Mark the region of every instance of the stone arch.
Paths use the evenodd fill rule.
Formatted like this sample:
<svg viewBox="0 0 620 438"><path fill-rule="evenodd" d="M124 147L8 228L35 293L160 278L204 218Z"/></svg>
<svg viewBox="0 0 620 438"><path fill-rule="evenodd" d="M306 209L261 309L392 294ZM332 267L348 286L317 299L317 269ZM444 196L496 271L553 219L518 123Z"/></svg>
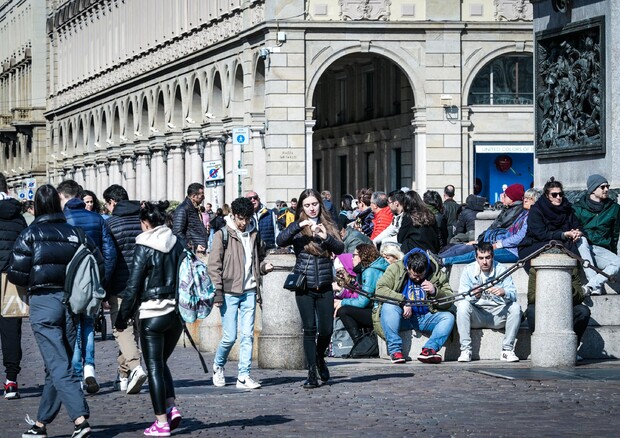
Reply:
<svg viewBox="0 0 620 438"><path fill-rule="evenodd" d="M82 154L85 150L86 137L85 134L84 121L82 117L79 117L77 121L78 126L77 136L75 146L75 150L77 154Z"/></svg>
<svg viewBox="0 0 620 438"><path fill-rule="evenodd" d="M91 113L90 112L88 119L89 119L88 126L88 136L86 152L90 153L94 151L95 147L96 140L95 121L95 115Z"/></svg>
<svg viewBox="0 0 620 438"><path fill-rule="evenodd" d="M215 70L213 76L212 83L211 96L209 108L211 113L216 117L221 119L223 116L224 101L223 92L222 79L219 70Z"/></svg>
<svg viewBox="0 0 620 438"><path fill-rule="evenodd" d="M111 133L110 140L112 144L116 146L120 144L121 128L120 105L119 103L113 107L112 115L113 113L113 118L111 128Z"/></svg>
<svg viewBox="0 0 620 438"><path fill-rule="evenodd" d="M165 98L163 89L159 88L155 90L154 110L154 116L153 127L155 132L163 133L167 128L166 115L166 111Z"/></svg>
<svg viewBox="0 0 620 438"><path fill-rule="evenodd" d="M149 136L149 131L151 126L149 120L149 108L148 97L146 93L145 93L139 97L141 103L140 110L140 119L137 131L141 136Z"/></svg>
<svg viewBox="0 0 620 438"><path fill-rule="evenodd" d="M202 103L202 90L199 77L197 75L191 80L190 85L191 89L189 94L188 117L189 118L188 123L193 124L199 124L203 121L204 115Z"/></svg>
<svg viewBox="0 0 620 438"><path fill-rule="evenodd" d="M170 120L167 130L172 131L180 131L184 125L185 121L184 113L183 108L183 97L182 95L181 84L177 82L178 83L173 83L172 88L173 92L171 96L172 103L170 111Z"/></svg>
<svg viewBox="0 0 620 438"><path fill-rule="evenodd" d="M135 107L134 100L130 98L127 108L127 113L125 121L124 136L123 143L133 143L135 136L136 127L135 126L135 113L134 109Z"/></svg>
<svg viewBox="0 0 620 438"><path fill-rule="evenodd" d="M68 123L68 132L67 143L65 149L67 153L75 146L74 139L75 139L74 132L74 123L71 119Z"/></svg>
<svg viewBox="0 0 620 438"><path fill-rule="evenodd" d="M244 108L244 74L243 69L241 64L239 62L234 69L234 74L232 78L231 94L230 99L230 109L229 114L233 117L242 117L245 111Z"/></svg>
<svg viewBox="0 0 620 438"><path fill-rule="evenodd" d="M265 111L265 63L264 59L257 57L257 61L255 65L253 88L253 93L251 107L253 112L262 113Z"/></svg>
<svg viewBox="0 0 620 438"><path fill-rule="evenodd" d="M109 138L108 114L107 108L103 108L101 111L101 119L98 142L100 147L104 146Z"/></svg>
<svg viewBox="0 0 620 438"><path fill-rule="evenodd" d="M371 45L368 51L363 52L358 44L353 46L334 52L331 50L325 50L314 59L311 64L306 67L306 72L312 72L312 76L308 79L308 85L306 97L306 106L309 107L312 105L313 96L318 82L322 76L330 67L334 63L339 59L347 55L356 54L375 54L383 57L400 67L410 84L414 94L414 100L417 106L426 106L426 101L424 87L424 80L412 73L421 65L408 53L398 52L379 46Z"/></svg>
<svg viewBox="0 0 620 438"><path fill-rule="evenodd" d="M463 88L461 96L463 100L462 105L466 105L470 90L474 81L483 68L496 59L506 55L514 54L531 55L533 58L533 48L528 44L523 51L515 51L515 44L509 44L504 46L496 48L495 50L484 52L484 56L480 57L473 68L469 69L468 74L463 79Z"/></svg>

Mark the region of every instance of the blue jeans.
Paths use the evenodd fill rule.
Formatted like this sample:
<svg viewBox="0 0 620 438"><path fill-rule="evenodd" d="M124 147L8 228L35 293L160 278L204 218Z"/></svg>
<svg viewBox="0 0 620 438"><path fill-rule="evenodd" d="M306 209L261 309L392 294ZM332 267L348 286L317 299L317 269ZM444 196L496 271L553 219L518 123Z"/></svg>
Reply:
<svg viewBox="0 0 620 438"><path fill-rule="evenodd" d="M476 253L474 248L472 245L472 251L467 253L451 257L446 257L442 260L446 266L456 264L467 264L475 261L475 257ZM508 250L503 248L499 248L494 250L494 260L503 263L514 263L518 261L518 256L514 254Z"/></svg>
<svg viewBox="0 0 620 438"><path fill-rule="evenodd" d="M239 316L240 339L239 352L238 375L241 379L250 375L253 343L256 300L256 290L250 290L240 295L233 295L224 293L224 302L220 308L220 312L222 320L223 335L217 349L214 361L214 365L221 367L225 366L229 353L237 338L237 331Z"/></svg>
<svg viewBox="0 0 620 438"><path fill-rule="evenodd" d="M403 343L399 333L400 330L410 329L423 332L432 332L430 337L423 347L439 351L446 341L451 332L454 325L455 319L453 314L447 311L439 311L435 313L429 313L422 315L413 315L408 319L403 318L403 309L397 305L386 303L381 307L380 321L386 338L388 353L390 355L396 352L402 352Z"/></svg>
<svg viewBox="0 0 620 438"><path fill-rule="evenodd" d="M88 365L95 366L95 345L94 324L94 320L92 317L84 315L77 315L76 320L77 336L73 355L72 364L76 374L81 380L83 377L83 366Z"/></svg>

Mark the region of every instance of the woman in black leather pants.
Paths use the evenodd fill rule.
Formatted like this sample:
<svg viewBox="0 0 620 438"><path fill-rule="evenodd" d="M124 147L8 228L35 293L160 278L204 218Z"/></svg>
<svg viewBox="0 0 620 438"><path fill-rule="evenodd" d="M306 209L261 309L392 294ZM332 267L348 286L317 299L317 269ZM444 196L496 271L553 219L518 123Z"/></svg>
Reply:
<svg viewBox="0 0 620 438"><path fill-rule="evenodd" d="M172 376L166 363L173 351L182 332L182 323L176 311L176 292L179 260L183 252L183 247L165 224L168 201L155 204L146 202L140 212L141 225L144 232L137 236L132 270L115 325L116 329L120 331L126 328L129 320L139 310L141 346L149 378L149 390L156 418L155 423L144 431L144 436L168 436L180 423L181 415L175 404L175 396Z"/></svg>
<svg viewBox="0 0 620 438"><path fill-rule="evenodd" d="M292 244L297 258L293 272L306 275L306 285L304 289L296 292L296 302L301 316L304 335L303 341L304 353L309 372L303 387L307 389L316 388L318 384L317 374L324 383L330 378L325 359L325 352L329 344L333 330L333 267L332 254L342 254L344 247L336 227L329 213L324 207L319 193L313 189L305 189L298 198L298 206L295 216L295 221L277 236L277 246L284 247Z"/></svg>

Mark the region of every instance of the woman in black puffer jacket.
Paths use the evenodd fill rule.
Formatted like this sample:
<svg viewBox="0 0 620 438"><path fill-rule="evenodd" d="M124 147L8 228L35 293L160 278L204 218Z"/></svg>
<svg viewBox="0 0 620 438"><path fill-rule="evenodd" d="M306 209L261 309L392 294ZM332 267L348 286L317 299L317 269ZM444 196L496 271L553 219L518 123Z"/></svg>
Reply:
<svg viewBox="0 0 620 438"><path fill-rule="evenodd" d="M46 425L52 422L63 404L75 426L74 436L85 437L90 435L90 427L88 423L89 409L80 386L80 380L73 372L72 359L76 338L75 318L63 302L66 268L79 246L79 236L75 227L67 223L61 208L59 194L52 185L42 185L35 194L35 219L31 226L23 230L15 243L8 273L9 280L16 285L27 287L30 301L30 322L45 365L45 384L41 398L36 422L30 421L32 427L23 436L45 435ZM102 279L104 272L103 257L91 239L87 237L87 245L96 258Z"/></svg>
<svg viewBox="0 0 620 438"><path fill-rule="evenodd" d="M342 254L344 245L328 211L324 209L320 193L313 189L305 189L298 198L298 206L295 216L295 221L277 236L277 245L281 247L292 245L297 258L293 272L306 275L306 286L304 290L296 292L296 301L302 320L304 335L304 352L309 372L308 377L303 386L308 389L318 387L317 373L324 383L329 379L329 372L324 358L333 330L333 315L334 311L332 282L333 278L333 267L332 254ZM317 319L318 321L318 337L317 334Z"/></svg>

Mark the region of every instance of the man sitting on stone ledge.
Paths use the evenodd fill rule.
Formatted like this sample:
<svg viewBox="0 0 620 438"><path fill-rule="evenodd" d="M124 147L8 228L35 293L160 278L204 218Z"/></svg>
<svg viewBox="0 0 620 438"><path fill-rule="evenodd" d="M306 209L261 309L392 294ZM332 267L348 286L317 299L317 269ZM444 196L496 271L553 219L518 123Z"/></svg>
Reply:
<svg viewBox="0 0 620 438"><path fill-rule="evenodd" d="M403 354L403 342L398 331L407 329L432 333L417 357L419 361L426 363L440 363L443 359L438 353L443 346L451 332L454 324L454 315L447 310L451 307L451 303L436 305L424 305L406 304L406 300L421 300L435 298L439 299L453 296L446 274L440 270L436 262L428 257L427 252L415 247L403 259L390 265L383 276L378 280L375 294L379 298L392 300L396 303L378 303L377 308L373 310L373 323L376 333L387 341L387 349L393 363L403 363L407 360Z"/></svg>
<svg viewBox="0 0 620 438"><path fill-rule="evenodd" d="M616 256L620 229L620 207L616 200L616 196L609 191L610 186L606 178L595 173L587 178L587 193L573 205L574 213L583 225L583 231L585 236L578 241L578 250L582 258L588 261L611 276L617 276L620 270L620 257ZM585 274L588 281L584 288L585 295L599 295L604 293L604 284L607 278L586 267Z"/></svg>
<svg viewBox="0 0 620 438"><path fill-rule="evenodd" d="M515 341L521 321L521 310L516 298L516 288L510 275L496 285L483 291L475 288L497 277L505 272L507 268L494 260L493 245L485 241L476 246L476 261L468 265L461 274L459 293L465 293L471 290L471 294L461 301L457 301L457 314L456 318L460 341L461 354L458 359L459 362L470 362L472 358L471 335L471 328L487 328L496 329L505 328L505 332L500 360L517 363L519 359L514 352Z"/></svg>

